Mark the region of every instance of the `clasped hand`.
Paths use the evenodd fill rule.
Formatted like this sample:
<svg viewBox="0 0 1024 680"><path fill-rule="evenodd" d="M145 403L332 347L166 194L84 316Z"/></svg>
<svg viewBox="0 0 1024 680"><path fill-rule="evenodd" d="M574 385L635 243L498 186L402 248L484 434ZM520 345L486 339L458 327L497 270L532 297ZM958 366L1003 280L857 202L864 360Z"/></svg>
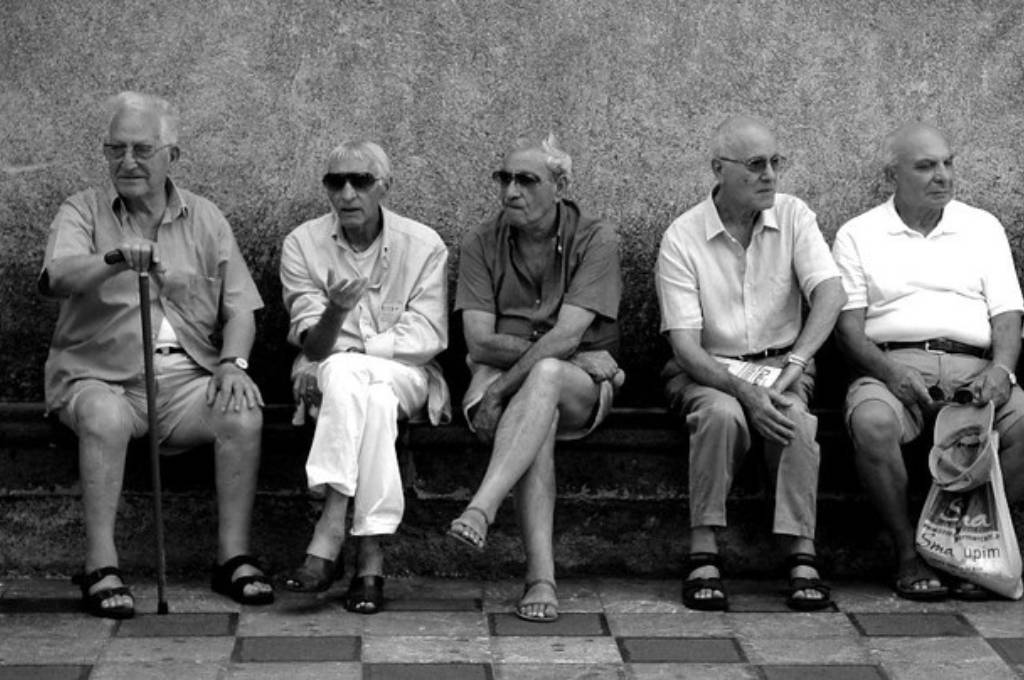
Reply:
<svg viewBox="0 0 1024 680"><path fill-rule="evenodd" d="M116 250L121 254L128 269L138 272L147 272L152 269L161 270L158 244L154 241L143 239L128 239L117 246Z"/></svg>

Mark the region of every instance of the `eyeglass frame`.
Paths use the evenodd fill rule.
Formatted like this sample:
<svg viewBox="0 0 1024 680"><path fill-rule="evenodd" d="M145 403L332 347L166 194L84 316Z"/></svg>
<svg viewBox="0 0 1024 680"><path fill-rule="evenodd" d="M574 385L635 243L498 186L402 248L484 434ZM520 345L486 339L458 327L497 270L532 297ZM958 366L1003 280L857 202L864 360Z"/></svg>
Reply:
<svg viewBox="0 0 1024 680"><path fill-rule="evenodd" d="M787 168L789 159L785 156L780 154L774 154L770 157L762 156L758 156L742 160L735 159L721 156L717 156L716 160L728 162L744 166L747 171L757 175L763 174L767 169L770 164L773 171L777 173L783 171Z"/></svg>
<svg viewBox="0 0 1024 680"><path fill-rule="evenodd" d="M531 173L519 172L510 172L503 170L495 170L491 175L491 179L503 187L509 187L513 182L522 188L531 188L542 182L543 178L536 176Z"/></svg>
<svg viewBox="0 0 1024 680"><path fill-rule="evenodd" d="M362 173L333 173L329 172L324 174L321 180L322 185L329 191L342 191L347 184L354 190L358 192L367 191L382 179L370 172Z"/></svg>
<svg viewBox="0 0 1024 680"><path fill-rule="evenodd" d="M149 144L116 144L104 142L102 146L102 152L105 158L111 162L123 160L128 153L130 152L133 159L137 161L146 161L151 159L160 151L167 148L176 146L175 142L153 147L152 150L146 153L140 153L136 150L140 147L145 148L153 146Z"/></svg>

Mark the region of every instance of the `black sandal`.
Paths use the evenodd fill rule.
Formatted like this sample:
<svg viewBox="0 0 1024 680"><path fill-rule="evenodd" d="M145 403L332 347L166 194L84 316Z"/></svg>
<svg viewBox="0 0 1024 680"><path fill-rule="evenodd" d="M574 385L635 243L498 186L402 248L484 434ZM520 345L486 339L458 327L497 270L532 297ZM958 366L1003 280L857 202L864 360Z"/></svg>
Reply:
<svg viewBox="0 0 1024 680"><path fill-rule="evenodd" d="M725 611L728 606L728 597L722 581L720 577L704 578L692 578L688 576L696 570L708 566L713 566L721 572L721 563L720 556L716 553L698 552L689 554L685 567L688 578L683 581L682 598L684 605L691 609L702 611ZM706 598L697 598L696 594L702 590L711 590L718 591L722 594Z"/></svg>
<svg viewBox="0 0 1024 680"><path fill-rule="evenodd" d="M282 579L281 583L287 590L306 593L321 592L327 590L340 575L335 561L315 556L307 553L302 564L293 570Z"/></svg>
<svg viewBox="0 0 1024 680"><path fill-rule="evenodd" d="M345 597L344 608L351 612L369 615L377 613L382 608L383 600L384 577L380 575L366 575L362 576L354 576L351 581Z"/></svg>
<svg viewBox="0 0 1024 680"><path fill-rule="evenodd" d="M76 574L71 578L72 583L80 587L82 598L82 609L91 615L98 617L116 619L127 619L134 616L134 597L128 586L124 584L123 576L119 568L112 566L98 568L92 572ZM115 576L122 580L122 585L103 589L90 593L89 589L107 576ZM103 602L116 596L127 596L131 598L132 604L113 607L102 607Z"/></svg>
<svg viewBox="0 0 1024 680"><path fill-rule="evenodd" d="M794 577L790 575L787 593L786 605L793 610L805 612L822 610L831 607L830 588L818 577L811 578L799 577ZM820 567L816 556L808 553L792 553L786 559L787 574L791 574L793 569L800 566L804 566L813 568L820 573ZM813 590L821 594L820 598L795 597L797 593L805 590Z"/></svg>
<svg viewBox="0 0 1024 680"><path fill-rule="evenodd" d="M262 571L262 567L256 559L246 554L240 554L219 565L214 565L211 586L213 591L226 596L243 605L262 605L271 603L275 600L272 583L264 574L254 574L231 579L235 572L240 566L247 565L252 566ZM261 592L251 595L246 595L245 590L246 585L255 584L267 584L271 588L269 592Z"/></svg>

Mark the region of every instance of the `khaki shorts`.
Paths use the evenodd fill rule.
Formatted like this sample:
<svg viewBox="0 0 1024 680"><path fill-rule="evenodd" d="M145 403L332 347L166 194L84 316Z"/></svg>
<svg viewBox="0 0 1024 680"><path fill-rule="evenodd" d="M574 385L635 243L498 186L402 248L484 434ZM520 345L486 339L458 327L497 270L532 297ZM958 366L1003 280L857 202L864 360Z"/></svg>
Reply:
<svg viewBox="0 0 1024 680"><path fill-rule="evenodd" d="M988 360L968 355L937 353L921 349L901 349L887 352L887 357L920 372L928 386L937 385L949 398L956 390L968 385L990 365ZM878 400L890 406L901 425L900 443L912 442L921 435L925 425L925 415L918 405L908 406L901 402L879 379L864 376L856 379L849 387L846 398L844 421L849 432L851 415L856 408L867 401ZM1024 391L1019 387L1013 387L1008 401L996 411L995 428L1003 433L1024 415Z"/></svg>
<svg viewBox="0 0 1024 680"><path fill-rule="evenodd" d="M206 390L212 375L193 361L187 354L154 354L154 370L157 387L157 424L161 453L174 454L214 439L214 432L209 418L210 408L206 402ZM96 379L83 379L76 381L70 386L68 399L58 413L59 420L78 434L79 425L76 418L76 403L93 390L103 390L118 397L123 416L131 425L131 437L136 438L144 436L148 430L146 391L144 378L123 383L112 383Z"/></svg>
<svg viewBox="0 0 1024 680"><path fill-rule="evenodd" d="M472 375L470 384L464 396L462 406L466 422L470 430L475 432L472 423L472 414L489 386L506 371L487 365L477 364L467 357L466 361ZM562 441L581 439L594 430L607 416L611 409L614 395L614 387L610 379L599 383L600 390L597 404L586 426L582 428L570 431L559 430L555 439Z"/></svg>

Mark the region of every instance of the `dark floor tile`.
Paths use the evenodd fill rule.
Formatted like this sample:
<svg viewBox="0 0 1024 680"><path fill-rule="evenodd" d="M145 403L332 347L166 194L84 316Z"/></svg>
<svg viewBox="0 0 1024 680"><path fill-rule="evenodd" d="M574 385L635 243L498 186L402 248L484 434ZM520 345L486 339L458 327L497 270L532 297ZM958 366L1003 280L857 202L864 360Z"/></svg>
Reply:
<svg viewBox="0 0 1024 680"><path fill-rule="evenodd" d="M737 642L732 638L677 638L655 637L625 637L618 640L623 659L628 663L744 663L745 659Z"/></svg>
<svg viewBox="0 0 1024 680"><path fill-rule="evenodd" d="M234 613L182 613L180 614L154 615L137 615L133 618L122 622L117 632L117 637L187 637L224 636L234 635L237 626L238 614Z"/></svg>
<svg viewBox="0 0 1024 680"><path fill-rule="evenodd" d="M858 613L849 615L862 634L869 636L903 636L924 637L977 636L977 632L960 614L954 613Z"/></svg>
<svg viewBox="0 0 1024 680"><path fill-rule="evenodd" d="M450 664L432 663L430 664L364 664L363 669L363 680L436 680L440 678L447 680L492 680L491 668L485 664Z"/></svg>
<svg viewBox="0 0 1024 680"><path fill-rule="evenodd" d="M797 666L762 666L761 669L765 680L887 680L885 676L878 667L869 665L801 665Z"/></svg>
<svg viewBox="0 0 1024 680"><path fill-rule="evenodd" d="M5 597L0 600L0 614L45 613L74 613L81 612L81 600L77 598L15 598Z"/></svg>
<svg viewBox="0 0 1024 680"><path fill-rule="evenodd" d="M501 636L599 636L610 635L606 620L602 614L592 613L563 613L556 621L548 623L529 622L520 619L512 614L497 613L489 615L491 634Z"/></svg>
<svg viewBox="0 0 1024 680"><path fill-rule="evenodd" d="M86 680L91 670L91 666L57 665L13 665L11 666L0 666L0 680Z"/></svg>
<svg viewBox="0 0 1024 680"><path fill-rule="evenodd" d="M266 637L241 637L236 642L232 658L237 662L317 662L340 661L359 661L361 646L359 636L334 636L312 637L286 636L268 636Z"/></svg>
<svg viewBox="0 0 1024 680"><path fill-rule="evenodd" d="M775 597L737 597L730 594L729 603L729 612L734 613L798 613L788 607L782 595ZM839 611L834 602L827 607L816 612L833 613Z"/></svg>
<svg viewBox="0 0 1024 680"><path fill-rule="evenodd" d="M1024 664L1024 638L988 638L987 641L1009 664Z"/></svg>
<svg viewBox="0 0 1024 680"><path fill-rule="evenodd" d="M478 598L405 598L403 599L388 600L385 605L386 611L481 611L483 602Z"/></svg>

